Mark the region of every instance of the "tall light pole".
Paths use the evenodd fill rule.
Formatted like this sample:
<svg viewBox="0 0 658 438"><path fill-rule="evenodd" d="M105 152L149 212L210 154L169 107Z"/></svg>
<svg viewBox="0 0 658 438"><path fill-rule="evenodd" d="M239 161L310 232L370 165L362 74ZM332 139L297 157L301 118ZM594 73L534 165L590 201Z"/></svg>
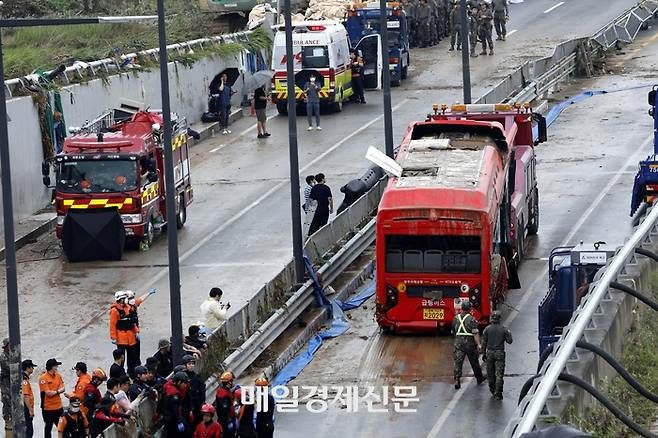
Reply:
<svg viewBox="0 0 658 438"><path fill-rule="evenodd" d="M10 386L12 405L12 432L14 437L23 437L25 433L25 424L21 384L22 383L21 356L20 316L18 295L16 259L15 234L13 218L13 202L10 159L10 148L8 136L6 95L4 83L4 62L2 48L2 29L7 28L64 25L115 23L150 20L156 17L150 16L131 16L127 17L101 17L58 19L0 19L0 79L2 83L0 87L0 181L2 185L2 199L4 230L8 321L8 327L10 346L9 362L10 374Z"/></svg>
<svg viewBox="0 0 658 438"><path fill-rule="evenodd" d="M389 56L387 3L386 0L380 0L380 28L383 71L382 70L384 116L385 151L387 156L394 158L392 123L392 109L390 83ZM399 62L403 62L400 58Z"/></svg>
<svg viewBox="0 0 658 438"><path fill-rule="evenodd" d="M301 209L297 136L295 82L294 61L292 31L291 4L290 0L285 0L284 5L285 37L286 50L287 84L288 123L289 143L290 179L291 187L291 205L293 248L293 253L295 269L295 277L297 283L303 283L304 276L303 243L301 220Z"/></svg>
<svg viewBox="0 0 658 438"><path fill-rule="evenodd" d="M161 84L161 92L163 125L163 141L165 173L166 200L168 255L169 284L170 294L170 313L172 337L172 352L175 365L181 362L183 354L183 333L180 288L181 290L177 235L175 202L176 204L173 163L172 140L172 128L168 71L168 56L167 51L164 0L157 0L158 15L159 61Z"/></svg>
<svg viewBox="0 0 658 438"><path fill-rule="evenodd" d="M460 0L461 14L461 30L460 34L462 50L462 62L463 84L463 94L464 104L470 104L472 101L471 92L470 69L470 63L469 56L470 52L469 47L469 27L467 5L467 0Z"/></svg>

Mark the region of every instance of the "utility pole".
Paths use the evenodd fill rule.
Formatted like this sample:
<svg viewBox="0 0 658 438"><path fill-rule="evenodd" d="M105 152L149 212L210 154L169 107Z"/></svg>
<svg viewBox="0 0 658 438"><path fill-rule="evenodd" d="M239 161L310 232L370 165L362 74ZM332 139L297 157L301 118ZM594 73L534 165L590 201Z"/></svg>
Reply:
<svg viewBox="0 0 658 438"><path fill-rule="evenodd" d="M10 347L9 358L11 399L12 407L12 431L14 437L22 437L25 433L25 425L23 413L23 404L21 386L22 379L20 367L21 357L20 318L17 279L17 271L13 206L10 160L10 152L8 136L6 97L4 83L0 92L0 159L5 251L8 324ZM0 26L0 77L4 82L4 65L2 49L2 30Z"/></svg>
<svg viewBox="0 0 658 438"><path fill-rule="evenodd" d="M295 277L298 284L303 283L305 271L303 257L303 242L301 220L301 210L298 155L296 114L295 80L291 12L291 4L290 0L285 0L284 5L285 36L286 50L288 123L291 196L291 206L293 249L293 253L295 268Z"/></svg>
<svg viewBox="0 0 658 438"><path fill-rule="evenodd" d="M387 156L394 158L392 122L392 109L390 85L389 54L388 30L387 4L386 0L380 0L380 28L382 57L383 69L382 73L383 91L384 116L385 151ZM400 58L399 62L403 62Z"/></svg>
<svg viewBox="0 0 658 438"><path fill-rule="evenodd" d="M469 56L470 52L469 47L469 26L467 6L466 0L460 0L461 14L461 30L460 34L462 50L463 89L463 96L464 104L470 104L472 101L471 92L470 69L470 63Z"/></svg>
<svg viewBox="0 0 658 438"><path fill-rule="evenodd" d="M179 364L183 355L183 335L180 288L179 256L178 251L175 202L176 204L174 178L172 144L172 127L170 103L168 69L168 60L165 21L164 0L157 0L158 13L159 57L161 84L161 92L163 125L163 141L165 172L167 225L170 304L170 312L172 336L172 349L174 364Z"/></svg>

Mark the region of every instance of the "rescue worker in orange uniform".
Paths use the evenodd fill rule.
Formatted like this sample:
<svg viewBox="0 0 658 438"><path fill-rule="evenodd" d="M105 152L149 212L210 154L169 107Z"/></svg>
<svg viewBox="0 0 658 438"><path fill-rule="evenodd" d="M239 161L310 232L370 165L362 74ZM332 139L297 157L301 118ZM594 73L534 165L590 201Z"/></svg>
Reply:
<svg viewBox="0 0 658 438"><path fill-rule="evenodd" d="M127 296L128 300L128 304L132 307L135 315L135 319L137 330L137 356L141 358L141 343L139 335L140 328L139 325L138 309L145 300L149 297L158 291L154 288L150 288L147 293L140 297L136 297L134 292L130 290L126 291ZM134 373L134 368L128 374L134 379L136 376L132 373Z"/></svg>
<svg viewBox="0 0 658 438"><path fill-rule="evenodd" d="M117 291L115 294L115 302L111 305L109 313L110 318L109 327L110 335L113 344L126 352L126 356L128 373L132 375L135 367L141 365L139 354L138 334L139 330L137 315L133 307L128 302L128 295L126 291Z"/></svg>
<svg viewBox="0 0 658 438"><path fill-rule="evenodd" d="M260 377L255 380L255 386L265 388L266 393L261 396L257 397L258 408L256 414L256 430L259 438L273 438L274 432L274 423L275 401L274 397L269 392L267 389L269 383L267 379L263 377Z"/></svg>
<svg viewBox="0 0 658 438"><path fill-rule="evenodd" d="M201 407L202 421L197 427L192 438L222 438L222 432L221 425L217 422L214 421L215 408L209 404L205 404Z"/></svg>
<svg viewBox="0 0 658 438"><path fill-rule="evenodd" d="M70 400L72 397L76 397L80 400L84 400L84 392L86 387L91 381L91 375L87 371L87 365L83 362L78 362L72 370L75 371L78 378L74 387L73 391L69 391L63 395Z"/></svg>
<svg viewBox="0 0 658 438"><path fill-rule="evenodd" d="M102 398L99 388L102 383L107 380L107 376L103 369L99 368L95 368L92 372L91 380L84 389L82 412L87 418L90 424L92 421L93 415L96 408L101 402Z"/></svg>
<svg viewBox="0 0 658 438"><path fill-rule="evenodd" d="M24 405L24 413L26 429L25 438L32 438L33 436L34 401L34 393L30 382L30 378L36 366L30 359L22 360L21 366L23 373L22 389Z"/></svg>
<svg viewBox="0 0 658 438"><path fill-rule="evenodd" d="M234 438L236 433L235 411L233 407L234 401L233 386L234 376L232 372L227 371L222 373L220 377L221 385L217 391L214 405L217 412L218 421L220 424L225 438Z"/></svg>
<svg viewBox="0 0 658 438"><path fill-rule="evenodd" d="M63 412L63 406L61 398L61 394L65 393L65 388L63 380L61 376L58 372L58 366L62 364L52 357L46 361L46 371L39 378L39 388L41 400L42 415L44 422L44 438L51 438L52 428L59 423L59 419Z"/></svg>
<svg viewBox="0 0 658 438"><path fill-rule="evenodd" d="M74 396L70 398L69 407L65 413L61 416L57 427L58 433L58 438L86 438L89 434L89 423L86 417L80 411L81 402L79 398Z"/></svg>

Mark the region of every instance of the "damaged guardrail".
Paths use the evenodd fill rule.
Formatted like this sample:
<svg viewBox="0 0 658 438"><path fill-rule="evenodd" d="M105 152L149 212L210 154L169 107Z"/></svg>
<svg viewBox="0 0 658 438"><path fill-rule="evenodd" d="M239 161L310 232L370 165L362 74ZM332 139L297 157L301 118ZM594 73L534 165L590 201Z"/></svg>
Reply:
<svg viewBox="0 0 658 438"><path fill-rule="evenodd" d="M551 56L527 62L500 82L490 91L478 99L477 103L523 102L535 100L549 92L556 84L565 79L578 70L578 63L577 52L581 46L592 54L597 54L600 50L604 51L621 43L632 43L644 24L658 13L658 0L644 0L624 12L590 37L578 38L563 42L557 46Z"/></svg>

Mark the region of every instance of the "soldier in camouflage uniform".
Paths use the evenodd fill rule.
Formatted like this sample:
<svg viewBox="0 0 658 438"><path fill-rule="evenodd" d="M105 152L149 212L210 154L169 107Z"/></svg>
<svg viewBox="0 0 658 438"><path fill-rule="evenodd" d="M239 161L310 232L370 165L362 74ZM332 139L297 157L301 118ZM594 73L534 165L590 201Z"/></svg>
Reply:
<svg viewBox="0 0 658 438"><path fill-rule="evenodd" d="M469 31L470 53L470 57L476 57L478 56L476 51L478 40L479 26L477 16L477 7L473 6L469 11Z"/></svg>
<svg viewBox="0 0 658 438"><path fill-rule="evenodd" d="M435 22L436 27L437 41L438 43L444 36L444 9L443 11L444 5L444 0L436 0L436 24Z"/></svg>
<svg viewBox="0 0 658 438"><path fill-rule="evenodd" d="M443 35L444 38L448 38L450 35L450 16L452 5L452 0L443 0L443 10L444 16L442 17L443 23L444 34Z"/></svg>
<svg viewBox="0 0 658 438"><path fill-rule="evenodd" d="M455 389L460 389L463 364L465 356L468 357L470 363L477 381L478 385L486 380L479 363L478 354L481 347L478 324L474 317L470 313L471 303L465 300L462 304L462 313L455 315L452 325L452 332L455 336L454 343L454 375Z"/></svg>
<svg viewBox="0 0 658 438"><path fill-rule="evenodd" d="M429 32L430 30L430 45L436 45L438 42L437 26L438 14L438 0L429 0L428 3L431 12L430 16L431 18Z"/></svg>
<svg viewBox="0 0 658 438"><path fill-rule="evenodd" d="M491 317L492 324L486 327L483 332L482 347L484 351L484 359L486 363L486 367L489 380L489 388L494 399L502 400L503 383L505 368L505 343L511 344L513 341L511 331L507 328L500 324L501 314L499 311L493 311Z"/></svg>
<svg viewBox="0 0 658 438"><path fill-rule="evenodd" d="M417 42L420 47L426 47L430 44L430 40L431 10L427 0L421 0L417 12L417 35L418 37Z"/></svg>
<svg viewBox="0 0 658 438"><path fill-rule="evenodd" d="M494 55L494 49L492 37L493 23L493 14L487 3L481 3L479 12L478 13L478 18L480 38L483 48L481 55L487 55L487 43L489 46L489 55Z"/></svg>
<svg viewBox="0 0 658 438"><path fill-rule="evenodd" d="M6 337L2 342L2 351L0 354L0 388L2 403L2 415L5 422L5 428L10 427L11 423L12 413L11 403L10 380L9 357L9 341Z"/></svg>
<svg viewBox="0 0 658 438"><path fill-rule="evenodd" d="M497 40L505 41L506 35L506 22L509 18L509 12L507 2L507 0L493 0L492 4L494 15L494 24L497 35Z"/></svg>
<svg viewBox="0 0 658 438"><path fill-rule="evenodd" d="M413 0L405 0L403 3L405 12L407 19L409 42L410 47L417 47L416 38L416 8Z"/></svg>
<svg viewBox="0 0 658 438"><path fill-rule="evenodd" d="M450 46L449 51L453 51L455 47L455 38L457 41L457 50L461 50L461 7L459 2L455 2L455 3L452 9L450 18L451 32Z"/></svg>

